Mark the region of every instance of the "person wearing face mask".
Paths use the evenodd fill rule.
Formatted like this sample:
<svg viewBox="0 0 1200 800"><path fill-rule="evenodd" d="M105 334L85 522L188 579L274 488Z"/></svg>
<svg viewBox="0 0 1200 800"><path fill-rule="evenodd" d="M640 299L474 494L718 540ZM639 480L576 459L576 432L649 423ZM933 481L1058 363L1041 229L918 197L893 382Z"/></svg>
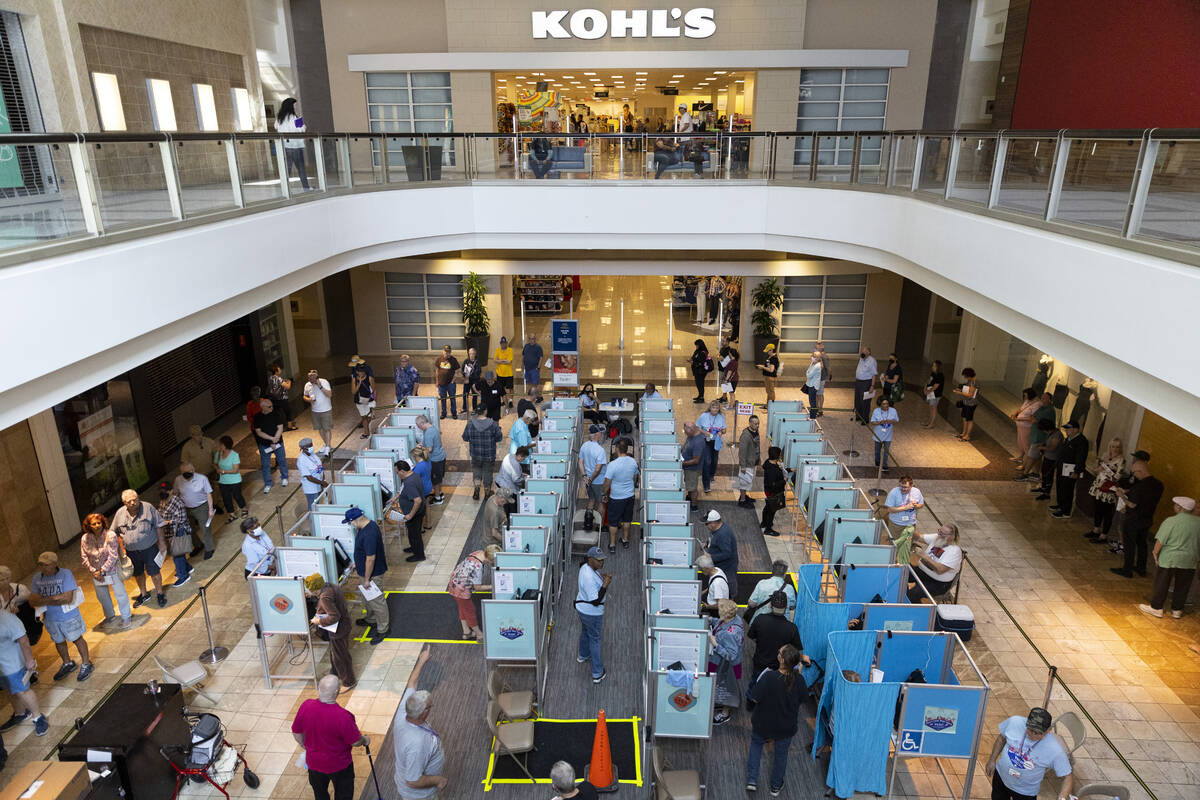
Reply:
<svg viewBox="0 0 1200 800"><path fill-rule="evenodd" d="M162 519L166 522L165 535L168 545L168 552L172 555L175 568L176 579L173 585L177 588L183 586L190 580L192 568L187 560L193 533L187 511L178 493L171 490L164 482L160 487L158 511Z"/></svg>
<svg viewBox="0 0 1200 800"><path fill-rule="evenodd" d="M854 397L855 419L862 425L866 425L869 420L875 384L878 377L878 366L876 360L872 357L870 347L863 346L860 352L860 358L855 371L855 392Z"/></svg>
<svg viewBox="0 0 1200 800"><path fill-rule="evenodd" d="M275 570L275 548L270 538L260 525L257 519L252 516L243 520L240 526L244 536L241 549L246 562L245 569L246 579L252 574L261 575L273 575Z"/></svg>
<svg viewBox="0 0 1200 800"><path fill-rule="evenodd" d="M300 454L297 459L297 468L301 476L301 487L305 497L307 507L310 511L319 494L330 484L324 478L324 468L321 460L313 451L313 439L306 437L299 441Z"/></svg>
<svg viewBox="0 0 1200 800"><path fill-rule="evenodd" d="M213 556L215 548L211 525L215 512L212 487L206 475L197 473L193 464L189 462L181 465L181 473L176 478L172 488L182 501L191 524L193 534L197 539L195 549L190 553L193 557L203 551L205 561Z"/></svg>
<svg viewBox="0 0 1200 800"><path fill-rule="evenodd" d="M895 353L890 353L887 367L885 369L882 381L882 387L885 395L893 406L903 399L903 371Z"/></svg>

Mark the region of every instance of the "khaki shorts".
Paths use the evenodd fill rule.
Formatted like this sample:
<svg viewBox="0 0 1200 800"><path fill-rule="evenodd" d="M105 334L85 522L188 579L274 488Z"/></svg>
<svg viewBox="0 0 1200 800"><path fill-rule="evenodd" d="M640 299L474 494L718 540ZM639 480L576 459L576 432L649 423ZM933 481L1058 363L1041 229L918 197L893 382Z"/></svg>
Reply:
<svg viewBox="0 0 1200 800"><path fill-rule="evenodd" d="M698 486L701 471L698 467L695 469L682 469L683 475L684 487L687 492L691 492L696 490Z"/></svg>

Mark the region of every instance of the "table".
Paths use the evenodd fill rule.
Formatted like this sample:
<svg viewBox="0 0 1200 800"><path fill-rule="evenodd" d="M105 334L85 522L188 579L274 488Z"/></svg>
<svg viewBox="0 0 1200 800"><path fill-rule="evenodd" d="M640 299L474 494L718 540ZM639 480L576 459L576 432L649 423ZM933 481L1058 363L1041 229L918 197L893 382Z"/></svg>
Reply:
<svg viewBox="0 0 1200 800"><path fill-rule="evenodd" d="M110 753L116 778L94 786L90 800L118 798L123 789L125 800L159 800L171 797L175 782L175 772L159 752L161 746L187 745L191 730L183 715L184 700L181 685L171 683L159 684L160 692L154 697L146 694L146 683L124 683L119 686L71 738L59 747L59 759L63 761L91 761L95 771L98 752Z"/></svg>

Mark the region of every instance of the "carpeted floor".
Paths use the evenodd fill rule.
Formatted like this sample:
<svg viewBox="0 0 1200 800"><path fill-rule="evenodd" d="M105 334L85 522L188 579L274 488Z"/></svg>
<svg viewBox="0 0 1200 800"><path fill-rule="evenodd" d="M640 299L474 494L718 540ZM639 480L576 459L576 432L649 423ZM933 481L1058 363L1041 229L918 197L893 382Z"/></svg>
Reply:
<svg viewBox="0 0 1200 800"><path fill-rule="evenodd" d="M391 634L386 641L419 641L471 645L476 643L472 640L462 640L456 600L446 592L409 591L390 591L386 594L390 615ZM361 628L360 642L370 638L372 628ZM478 616L480 599L491 595L480 593L473 598Z"/></svg>
<svg viewBox="0 0 1200 800"><path fill-rule="evenodd" d="M542 721L535 722L534 740L537 750L529 755L525 765L536 780L549 779L550 767L560 759L576 766L577 776L582 778L584 766L590 761L596 729L595 720L564 720ZM618 781L636 781L639 775L640 743L636 740L639 735L639 720L608 720L606 724L613 764ZM516 780L525 782L525 789L529 791L528 778L511 756L505 756L496 760L490 776L490 780Z"/></svg>

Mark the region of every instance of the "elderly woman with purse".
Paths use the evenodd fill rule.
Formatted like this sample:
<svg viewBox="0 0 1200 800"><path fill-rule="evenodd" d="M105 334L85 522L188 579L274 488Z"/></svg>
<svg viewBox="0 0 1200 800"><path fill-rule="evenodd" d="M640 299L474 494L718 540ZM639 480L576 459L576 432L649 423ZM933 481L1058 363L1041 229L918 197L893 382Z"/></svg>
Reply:
<svg viewBox="0 0 1200 800"><path fill-rule="evenodd" d="M712 621L709 636L711 648L708 670L716 675L714 696L717 708L713 718L713 725L725 724L730 718L730 710L740 707L742 693L740 683L741 679L745 625L738 613L738 606L732 599L723 598L717 601L718 618Z"/></svg>
<svg viewBox="0 0 1200 800"><path fill-rule="evenodd" d="M472 639L481 640L483 636L471 596L473 591L491 591L491 585L481 583L484 573L484 565L493 566L496 553L501 551L500 545L492 544L479 551L472 552L454 568L447 590L455 599L457 603L463 639Z"/></svg>
<svg viewBox="0 0 1200 800"><path fill-rule="evenodd" d="M158 508L159 514L167 524L165 532L169 553L173 559L176 577L173 587L178 588L190 581L192 569L187 558L192 549L190 518L181 496L164 483L160 487L160 503Z"/></svg>
<svg viewBox="0 0 1200 800"><path fill-rule="evenodd" d="M109 529L109 522L103 514L91 513L82 522L82 536L80 542L82 564L92 576L95 593L104 613L104 624L115 619L112 595L115 595L120 614L120 628L125 629L131 626L132 618L130 601L121 572L121 564L124 559L124 548L119 534ZM188 545L190 551L190 534Z"/></svg>

